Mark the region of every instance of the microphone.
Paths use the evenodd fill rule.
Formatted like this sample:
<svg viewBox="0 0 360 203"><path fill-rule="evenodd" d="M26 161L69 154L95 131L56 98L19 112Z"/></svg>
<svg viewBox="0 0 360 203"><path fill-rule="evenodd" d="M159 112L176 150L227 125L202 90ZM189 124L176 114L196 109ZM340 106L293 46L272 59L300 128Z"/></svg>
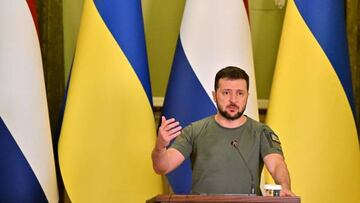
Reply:
<svg viewBox="0 0 360 203"><path fill-rule="evenodd" d="M241 158L249 173L251 178L251 188L250 195L256 195L255 192L255 187L253 174L244 158L241 152L238 147L238 145L239 145L237 140L232 140L230 144L236 149Z"/></svg>

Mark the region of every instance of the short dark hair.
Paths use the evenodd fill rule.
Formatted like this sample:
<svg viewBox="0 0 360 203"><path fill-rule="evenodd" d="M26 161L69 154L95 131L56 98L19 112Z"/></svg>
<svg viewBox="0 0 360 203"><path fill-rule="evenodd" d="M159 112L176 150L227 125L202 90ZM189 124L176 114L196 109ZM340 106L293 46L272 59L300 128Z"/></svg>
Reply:
<svg viewBox="0 0 360 203"><path fill-rule="evenodd" d="M215 83L214 85L215 91L217 90L219 86L218 85L220 79L225 78L232 80L239 79L244 79L246 82L247 86L247 90L249 90L249 77L247 73L243 70L240 68L233 66L228 66L218 71L215 78Z"/></svg>

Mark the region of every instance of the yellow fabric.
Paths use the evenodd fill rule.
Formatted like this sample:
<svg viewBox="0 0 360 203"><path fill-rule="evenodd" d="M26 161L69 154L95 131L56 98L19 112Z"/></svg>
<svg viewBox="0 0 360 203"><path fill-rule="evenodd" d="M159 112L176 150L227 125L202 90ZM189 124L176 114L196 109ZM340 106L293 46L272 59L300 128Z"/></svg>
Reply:
<svg viewBox="0 0 360 203"><path fill-rule="evenodd" d="M85 1L80 31L68 94L59 144L59 157L61 172L65 186L70 198L73 203L106 202L142 202L162 192L162 186L161 177L155 174L152 169L151 152L155 142L156 134L153 112L141 83L124 54L108 30L97 11L93 1Z"/></svg>
<svg viewBox="0 0 360 203"><path fill-rule="evenodd" d="M266 123L277 132L281 140L292 181L292 190L301 197L303 203L317 203L321 202L334 203L341 202L354 203L360 201L360 160L359 145L354 118L348 101L342 86L332 66L321 48L301 17L293 1L289 1L288 4L274 77Z"/></svg>

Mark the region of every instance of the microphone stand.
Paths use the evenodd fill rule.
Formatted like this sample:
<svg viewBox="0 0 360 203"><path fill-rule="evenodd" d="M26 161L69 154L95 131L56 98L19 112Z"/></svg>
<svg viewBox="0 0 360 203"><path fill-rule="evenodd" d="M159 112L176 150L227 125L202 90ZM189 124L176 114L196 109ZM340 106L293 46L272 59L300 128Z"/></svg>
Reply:
<svg viewBox="0 0 360 203"><path fill-rule="evenodd" d="M256 195L255 190L254 178L252 173L250 169L241 152L238 147L238 142L237 140L233 140L232 142L231 140L231 144L236 150L240 156L250 175L251 179L251 186L250 195Z"/></svg>

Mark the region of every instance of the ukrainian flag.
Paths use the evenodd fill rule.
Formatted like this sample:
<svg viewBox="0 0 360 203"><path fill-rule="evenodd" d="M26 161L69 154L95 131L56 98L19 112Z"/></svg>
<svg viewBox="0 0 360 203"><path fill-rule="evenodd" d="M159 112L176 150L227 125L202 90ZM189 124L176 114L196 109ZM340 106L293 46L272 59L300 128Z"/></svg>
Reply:
<svg viewBox="0 0 360 203"><path fill-rule="evenodd" d="M360 158L358 138L354 116L354 109L345 26L344 1L340 0L324 0L320 1L302 0L292 0L288 2L271 93L267 118L267 122L280 136L292 180L292 190L298 195L302 197L302 201L306 203L330 202L344 202L351 203L359 202L360 196L359 190L360 176Z"/></svg>
<svg viewBox="0 0 360 203"><path fill-rule="evenodd" d="M2 29L0 33L0 203L47 203L45 202L55 203L59 201L58 194L54 158L47 104L45 84L43 70L40 47L36 26L36 14L34 1L0 1L0 26Z"/></svg>
<svg viewBox="0 0 360 203"><path fill-rule="evenodd" d="M155 195L162 192L161 177L152 172L151 151L155 143L156 133L154 118L152 110L152 103L145 43L141 4L140 0L125 1L109 0L105 1L97 0L86 0L84 4L83 13L70 82L59 143L59 157L60 167L66 190L72 202L143 202Z"/></svg>
<svg viewBox="0 0 360 203"><path fill-rule="evenodd" d="M243 1L235 0L187 0L184 11L179 38L173 63L166 94L164 104L163 114L168 118L176 118L180 123L184 127L195 121L199 120L205 117L216 114L216 105L212 98L212 91L214 91L214 82L216 73L221 69L227 66L237 66L245 70L250 75L250 94L245 114L257 120L258 116L257 97L253 62L251 38L248 18L245 6ZM191 171L190 160L186 158L185 162L167 176L174 192L178 194L188 194L191 190Z"/></svg>

